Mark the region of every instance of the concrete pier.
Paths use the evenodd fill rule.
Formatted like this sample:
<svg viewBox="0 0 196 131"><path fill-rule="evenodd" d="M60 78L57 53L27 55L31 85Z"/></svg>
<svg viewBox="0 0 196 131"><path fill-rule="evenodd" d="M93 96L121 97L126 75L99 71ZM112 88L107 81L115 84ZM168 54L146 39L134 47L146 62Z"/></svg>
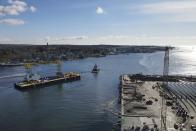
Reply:
<svg viewBox="0 0 196 131"><path fill-rule="evenodd" d="M164 81L166 78L162 75L151 75L135 74L129 74L129 77L133 79L136 79L146 81ZM169 75L168 77L167 75L167 80L170 82L178 82L183 81L196 82L196 76L188 75Z"/></svg>
<svg viewBox="0 0 196 131"><path fill-rule="evenodd" d="M191 116L195 116L193 108L196 107L192 104L187 104L192 100L186 101L188 100L176 98L174 90L173 92L167 91L162 87L162 81L153 81L137 79L131 75L122 75L120 78L120 89L119 87L120 92L121 114L121 131L141 131L145 130L146 131L150 130L159 131L165 131L164 126L166 125L166 130L169 131L178 131L183 130L192 131L191 126L195 122L195 119L191 119ZM161 117L161 108L164 113L166 117L166 124L164 124L163 121L163 117ZM174 129L176 124L178 129ZM163 105L162 102L166 102Z"/></svg>

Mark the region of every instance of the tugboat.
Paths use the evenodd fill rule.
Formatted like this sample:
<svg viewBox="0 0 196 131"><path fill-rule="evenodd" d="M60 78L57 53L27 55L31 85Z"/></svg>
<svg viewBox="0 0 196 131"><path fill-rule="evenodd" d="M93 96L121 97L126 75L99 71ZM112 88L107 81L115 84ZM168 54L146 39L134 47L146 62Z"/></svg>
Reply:
<svg viewBox="0 0 196 131"><path fill-rule="evenodd" d="M100 69L99 70L96 64L95 64L91 72L93 73L97 73L101 70Z"/></svg>

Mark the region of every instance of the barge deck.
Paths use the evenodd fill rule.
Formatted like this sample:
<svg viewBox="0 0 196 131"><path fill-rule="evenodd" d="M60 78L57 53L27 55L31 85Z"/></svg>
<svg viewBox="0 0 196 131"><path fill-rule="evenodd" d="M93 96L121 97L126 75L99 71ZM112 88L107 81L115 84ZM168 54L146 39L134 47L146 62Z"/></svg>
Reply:
<svg viewBox="0 0 196 131"><path fill-rule="evenodd" d="M15 88L22 90L26 89L35 88L43 87L56 84L59 83L70 82L80 80L80 74L78 73L71 72L63 74L61 76L55 75L57 76L52 76L41 78L38 80L34 80L24 81L26 80L16 83L15 84Z"/></svg>

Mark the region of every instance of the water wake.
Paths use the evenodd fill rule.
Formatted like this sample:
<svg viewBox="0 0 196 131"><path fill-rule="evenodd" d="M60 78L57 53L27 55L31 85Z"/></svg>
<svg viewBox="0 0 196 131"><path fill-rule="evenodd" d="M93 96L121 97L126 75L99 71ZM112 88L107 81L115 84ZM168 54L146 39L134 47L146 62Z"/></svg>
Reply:
<svg viewBox="0 0 196 131"><path fill-rule="evenodd" d="M0 79L12 78L17 77L21 77L25 76L25 73L20 73L22 74L16 74L4 76L0 76Z"/></svg>
<svg viewBox="0 0 196 131"><path fill-rule="evenodd" d="M153 59L152 60L153 55L144 54L142 58L142 59L139 60L139 64L144 67L148 69L151 69L154 64Z"/></svg>

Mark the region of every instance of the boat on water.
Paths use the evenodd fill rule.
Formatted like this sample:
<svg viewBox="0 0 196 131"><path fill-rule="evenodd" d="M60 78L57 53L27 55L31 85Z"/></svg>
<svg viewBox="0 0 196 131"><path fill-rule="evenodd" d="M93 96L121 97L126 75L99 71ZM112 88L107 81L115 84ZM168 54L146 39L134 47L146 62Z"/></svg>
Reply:
<svg viewBox="0 0 196 131"><path fill-rule="evenodd" d="M22 90L26 89L35 88L43 87L56 84L59 83L70 82L80 80L80 74L78 73L73 72L65 73L64 74L60 72L57 72L55 76L39 77L38 75L30 74L32 75L27 75L25 79L22 81L18 82L14 84L15 86L15 88Z"/></svg>
<svg viewBox="0 0 196 131"><path fill-rule="evenodd" d="M101 70L97 68L99 67L95 64L91 72L93 73L97 73Z"/></svg>

